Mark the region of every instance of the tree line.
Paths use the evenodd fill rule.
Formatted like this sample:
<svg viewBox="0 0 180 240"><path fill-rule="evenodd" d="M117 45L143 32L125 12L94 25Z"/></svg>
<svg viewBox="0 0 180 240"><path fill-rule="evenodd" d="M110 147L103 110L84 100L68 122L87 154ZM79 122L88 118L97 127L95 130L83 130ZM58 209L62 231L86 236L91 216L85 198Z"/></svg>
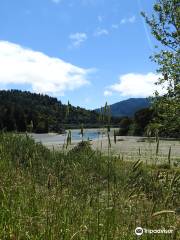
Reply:
<svg viewBox="0 0 180 240"><path fill-rule="evenodd" d="M84 124L84 127L101 127L101 122L100 115L96 111L92 111L77 107L72 106L68 101L67 105L63 104L56 98L51 97L47 95L38 94L27 92L29 91L10 90L6 91L0 91L0 129L6 131L12 131L25 132L25 131L38 133L55 132L62 133L65 128L76 128L83 124ZM111 117L111 125L117 125L119 122L119 118L115 118Z"/></svg>
<svg viewBox="0 0 180 240"><path fill-rule="evenodd" d="M95 128L104 127L116 127L119 129L116 133L123 136L127 135L136 136L144 136L148 134L150 129L152 129L158 116L157 112L154 110L153 105L151 107L138 110L133 117L112 117L110 108L106 103L104 108L101 108L100 112L92 111L77 107L72 106L68 101L67 105L62 104L58 99L46 95L31 93L27 91L12 90L4 91L0 91L0 130L7 131L45 133L52 132L63 133L66 128L80 128L82 125L86 128L97 127ZM168 128L167 131L159 131L158 134L165 137L180 137L180 132L178 128L176 131L170 131ZM152 135L158 133L152 130ZM158 131L155 127L154 130Z"/></svg>

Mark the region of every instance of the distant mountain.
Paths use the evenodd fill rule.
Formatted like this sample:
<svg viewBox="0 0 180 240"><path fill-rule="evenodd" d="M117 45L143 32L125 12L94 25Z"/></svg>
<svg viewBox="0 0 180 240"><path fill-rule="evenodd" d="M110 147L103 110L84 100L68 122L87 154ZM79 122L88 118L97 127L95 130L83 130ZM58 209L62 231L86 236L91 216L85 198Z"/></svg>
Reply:
<svg viewBox="0 0 180 240"><path fill-rule="evenodd" d="M111 111L111 115L115 117L120 117L127 116L132 117L136 111L140 110L140 109L149 107L150 105L150 103L148 99L146 98L129 98L131 99L124 100L114 104L110 105ZM96 109L97 112L100 112L100 109Z"/></svg>

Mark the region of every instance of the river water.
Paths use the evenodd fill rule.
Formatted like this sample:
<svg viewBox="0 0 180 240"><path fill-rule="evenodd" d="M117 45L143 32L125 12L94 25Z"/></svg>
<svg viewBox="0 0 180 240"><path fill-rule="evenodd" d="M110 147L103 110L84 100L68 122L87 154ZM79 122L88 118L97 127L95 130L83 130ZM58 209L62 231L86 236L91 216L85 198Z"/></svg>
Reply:
<svg viewBox="0 0 180 240"><path fill-rule="evenodd" d="M65 142L67 137L68 131L67 129L66 134L57 134L53 133L43 134L29 134L38 142L40 142L46 145L51 144L61 144ZM107 136L107 130L99 129L84 129L83 141L84 140L97 140L98 138ZM82 140L82 136L80 132L80 129L74 129L72 130L71 131L71 141L74 142L78 142ZM113 132L113 128L110 133L112 136Z"/></svg>

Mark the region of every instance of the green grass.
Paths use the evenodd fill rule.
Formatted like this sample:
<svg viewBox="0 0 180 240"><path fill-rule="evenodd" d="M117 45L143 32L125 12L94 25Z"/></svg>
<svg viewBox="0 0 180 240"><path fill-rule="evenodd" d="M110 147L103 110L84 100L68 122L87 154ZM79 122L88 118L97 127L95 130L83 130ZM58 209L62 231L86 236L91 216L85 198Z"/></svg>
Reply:
<svg viewBox="0 0 180 240"><path fill-rule="evenodd" d="M122 240L141 239L179 239L180 236L178 231L180 222L179 210L180 194L180 172L179 168L163 165L157 166L145 165L139 159L135 162L126 161L126 156L123 158L111 155L110 150L108 156L104 156L101 152L93 151L87 142L81 143L73 149L67 152L50 151L42 145L35 143L30 137L14 134L0 134L0 239L15 240L33 239L54 240L85 240L118 239ZM138 226L148 229L174 229L173 234L143 234L140 238L135 235L134 230ZM174 211L169 213L169 210Z"/></svg>

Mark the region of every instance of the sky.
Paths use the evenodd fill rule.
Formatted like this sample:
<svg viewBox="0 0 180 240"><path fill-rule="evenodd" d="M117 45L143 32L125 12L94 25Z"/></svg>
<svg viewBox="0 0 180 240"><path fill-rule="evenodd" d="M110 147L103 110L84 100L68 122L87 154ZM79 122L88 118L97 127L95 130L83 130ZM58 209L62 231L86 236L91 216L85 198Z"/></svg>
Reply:
<svg viewBox="0 0 180 240"><path fill-rule="evenodd" d="M155 41L151 35L150 30L139 13L143 10L151 16L154 0L0 0L0 89L18 89L41 93L56 97L64 103L70 101L71 105L84 107L88 109L93 109L104 105L106 101L110 104L133 97L147 97L155 91L155 83L159 77L156 73L157 66L148 58L153 54L154 50Z"/></svg>

